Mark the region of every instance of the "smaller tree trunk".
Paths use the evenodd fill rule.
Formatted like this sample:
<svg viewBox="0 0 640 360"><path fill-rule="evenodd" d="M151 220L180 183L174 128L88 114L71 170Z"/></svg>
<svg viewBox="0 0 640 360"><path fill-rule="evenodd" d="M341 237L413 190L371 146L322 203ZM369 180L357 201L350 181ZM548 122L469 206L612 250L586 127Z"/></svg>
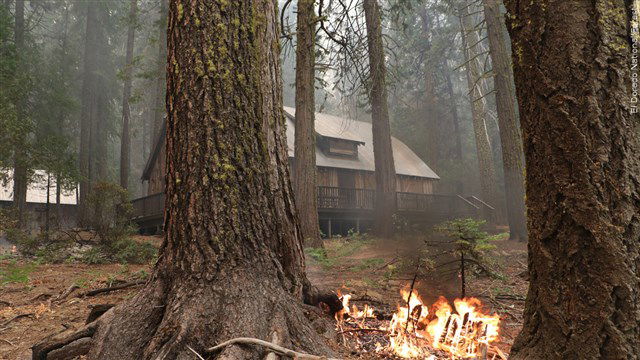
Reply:
<svg viewBox="0 0 640 360"><path fill-rule="evenodd" d="M375 222L375 232L381 237L391 237L393 230L393 215L396 210L396 178L391 139L386 82L386 70L382 34L380 9L377 0L364 0L363 4L366 22L371 86L369 93L369 98L372 109L372 130L374 154L376 185Z"/></svg>
<svg viewBox="0 0 640 360"><path fill-rule="evenodd" d="M14 150L13 194L13 205L18 214L18 228L24 227L25 218L27 189L28 183L27 157L25 153L25 143L27 139L27 134L20 133L16 142ZM24 0L16 0L15 4L14 23L14 29L15 45L19 61L24 54ZM17 123L24 122L25 102L21 95L16 104ZM21 60L17 68L21 71L25 70Z"/></svg>
<svg viewBox="0 0 640 360"><path fill-rule="evenodd" d="M135 34L135 30L137 14L137 0L131 0L129 18L129 25L127 37L127 42L125 66L124 77L122 106L123 120L121 140L120 175L120 184L124 189L128 189L130 166L130 149L131 145L130 136L130 109L129 100L131 95L133 64L133 58Z"/></svg>
<svg viewBox="0 0 640 360"><path fill-rule="evenodd" d="M314 84L315 80L315 34L316 22L314 8L315 0L299 0L297 10L297 37L296 54L295 137L294 144L295 154L293 183L295 192L295 200L298 212L302 237L305 245L318 248L323 246L320 236L317 206L317 194L315 138L315 130L314 126L315 108Z"/></svg>
<svg viewBox="0 0 640 360"><path fill-rule="evenodd" d="M486 125L486 120L487 114L484 99L483 88L484 81L481 77L480 66L476 58L476 46L469 45L478 43L478 36L471 23L468 7L464 3L460 8L462 40L463 40L464 57L467 70L467 80L471 105L475 140L477 152L481 189L483 200L493 206L497 206L499 199L497 189L495 166L493 158L491 145Z"/></svg>
<svg viewBox="0 0 640 360"><path fill-rule="evenodd" d="M86 8L86 16L83 64L82 85L80 120L80 138L79 161L80 178L79 201L81 208L85 206L87 197L91 191L92 183L91 158L92 160L92 132L95 103L95 86L94 75L97 67L96 60L96 52L95 48L97 40L96 33L96 15L95 4L87 1ZM81 214L86 213L81 210ZM83 222L82 217L79 221Z"/></svg>
<svg viewBox="0 0 640 360"><path fill-rule="evenodd" d="M460 251L460 268L461 288L461 298L465 298L466 296L466 287L465 266L465 260L464 251Z"/></svg>
<svg viewBox="0 0 640 360"><path fill-rule="evenodd" d="M62 215L61 196L62 189L60 188L62 187L61 180L61 175L58 175L55 177L56 181L56 208L55 206L56 212L56 222L58 227L61 227Z"/></svg>
<svg viewBox="0 0 640 360"><path fill-rule="evenodd" d="M505 41L506 27L500 12L500 0L483 0L485 17L494 77L495 94L501 144L505 186L506 214L510 229L510 240L527 241L526 218L526 211L524 201L524 171L522 145L519 127L519 121L516 109L515 89L513 83L513 77L512 68Z"/></svg>
<svg viewBox="0 0 640 360"><path fill-rule="evenodd" d="M163 118L166 112L165 105L165 95L167 52L167 0L159 0L160 5L159 18L159 31L157 60L157 71L155 83L155 94L153 112L153 120L151 128L149 144L150 144L150 151L153 151L153 147L157 139L162 124Z"/></svg>
<svg viewBox="0 0 640 360"><path fill-rule="evenodd" d="M430 27L430 21L426 5L420 15L423 35L426 39L425 58L423 66L425 87L424 100L426 131L425 137L427 142L426 158L429 166L438 171L441 157L441 144L442 138L440 121L441 116L438 105L439 99L436 90L436 80L434 63L430 57L431 44L429 39Z"/></svg>
<svg viewBox="0 0 640 360"><path fill-rule="evenodd" d="M49 243L48 242L50 237L49 233L50 231L50 200L51 178L51 174L47 172L47 180L46 197L47 195L45 210L45 242Z"/></svg>

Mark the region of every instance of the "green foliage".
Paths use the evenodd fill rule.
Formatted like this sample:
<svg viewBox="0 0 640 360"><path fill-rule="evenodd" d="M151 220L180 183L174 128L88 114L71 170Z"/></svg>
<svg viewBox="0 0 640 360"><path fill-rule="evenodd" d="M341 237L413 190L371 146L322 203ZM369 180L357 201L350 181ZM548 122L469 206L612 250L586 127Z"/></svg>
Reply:
<svg viewBox="0 0 640 360"><path fill-rule="evenodd" d="M327 255L327 251L323 248L306 248L305 251L310 258L311 258L321 265L326 267L330 267L334 265L335 259L330 259Z"/></svg>
<svg viewBox="0 0 640 360"><path fill-rule="evenodd" d="M505 234L491 235L481 229L485 221L477 220L468 218L466 219L458 219L446 222L436 227L437 230L447 236L453 243L455 253L460 257L464 256L464 259L484 272L493 275L495 274L486 267L491 263L486 256L489 251L496 248L491 242L504 238Z"/></svg>
<svg viewBox="0 0 640 360"><path fill-rule="evenodd" d="M147 263L156 256L156 249L150 243L139 243L130 238L131 234L135 232L135 227L130 220L133 212L133 207L130 202L128 192L116 184L104 182L99 182L87 198L87 222L95 230L98 237L99 244L82 255L81 261L91 264L96 264L109 262L130 263Z"/></svg>
<svg viewBox="0 0 640 360"><path fill-rule="evenodd" d="M353 270L357 271L361 271L371 269L377 268L384 264L384 259L380 258L370 258L366 259L363 259L360 264L354 267Z"/></svg>
<svg viewBox="0 0 640 360"><path fill-rule="evenodd" d="M85 217L89 226L96 231L99 238L100 244L110 247L114 247L120 241L126 238L134 232L135 228L130 220L133 213L133 207L129 199L129 195L127 191L121 187L113 183L105 182L99 182L94 186L93 191L87 196L86 212Z"/></svg>
<svg viewBox="0 0 640 360"><path fill-rule="evenodd" d="M149 262L157 256L157 250L151 243L139 243L129 238L116 242L113 247L113 259L119 263L128 264L143 264Z"/></svg>
<svg viewBox="0 0 640 360"><path fill-rule="evenodd" d="M37 264L33 263L29 263L22 265L18 264L16 261L12 261L6 268L0 270L0 284L5 285L11 283L20 283L25 284L29 282L29 275L36 270Z"/></svg>
<svg viewBox="0 0 640 360"><path fill-rule="evenodd" d="M309 248L305 249L306 254L313 260L325 267L332 267L338 263L342 259L352 255L365 245L370 243L372 240L365 235L351 230L350 229L348 237L333 238L332 240L325 243L325 248Z"/></svg>

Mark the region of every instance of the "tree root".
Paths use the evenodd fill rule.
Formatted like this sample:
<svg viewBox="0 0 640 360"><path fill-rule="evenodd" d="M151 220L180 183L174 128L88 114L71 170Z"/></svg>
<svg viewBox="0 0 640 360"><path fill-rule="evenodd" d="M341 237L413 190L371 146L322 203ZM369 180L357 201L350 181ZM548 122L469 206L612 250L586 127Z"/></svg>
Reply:
<svg viewBox="0 0 640 360"><path fill-rule="evenodd" d="M139 280L131 282L130 282L119 285L108 287L96 289L81 293L77 295L77 297L94 296L103 293L119 290L138 285L142 285L142 284L146 283L146 280Z"/></svg>
<svg viewBox="0 0 640 360"><path fill-rule="evenodd" d="M94 322L85 326L72 334L59 338L54 337L46 339L32 347L32 360L39 360L66 359L85 354L89 351L91 344L91 338L95 332L96 327L96 323ZM65 354L74 354L72 357Z"/></svg>
<svg viewBox="0 0 640 360"><path fill-rule="evenodd" d="M288 349L273 343L254 338L235 338L224 342L211 348L207 349L207 353L213 353L221 350L228 346L235 345L258 345L266 348L279 355L301 360L339 360L341 359L331 358L303 353Z"/></svg>

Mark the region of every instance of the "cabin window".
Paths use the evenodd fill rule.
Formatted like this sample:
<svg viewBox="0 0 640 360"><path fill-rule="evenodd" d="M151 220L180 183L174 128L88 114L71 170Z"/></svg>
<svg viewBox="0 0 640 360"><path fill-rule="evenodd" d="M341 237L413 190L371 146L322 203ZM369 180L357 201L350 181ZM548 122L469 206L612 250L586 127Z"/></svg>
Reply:
<svg viewBox="0 0 640 360"><path fill-rule="evenodd" d="M352 141L345 140L339 139L328 139L328 149L327 153L330 155L340 156L353 157L353 158L357 157L357 143Z"/></svg>

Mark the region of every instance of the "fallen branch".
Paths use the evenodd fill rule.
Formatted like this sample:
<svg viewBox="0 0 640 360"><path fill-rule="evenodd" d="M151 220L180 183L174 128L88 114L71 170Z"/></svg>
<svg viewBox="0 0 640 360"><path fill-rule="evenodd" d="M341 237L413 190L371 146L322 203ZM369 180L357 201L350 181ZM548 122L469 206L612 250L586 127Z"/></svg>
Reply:
<svg viewBox="0 0 640 360"><path fill-rule="evenodd" d="M263 340L252 338L246 338L243 337L239 338L235 338L224 342L211 348L207 349L207 353L211 353L219 351L228 346L235 345L258 345L264 347L281 356L285 356L299 360L340 360L335 358L331 358L303 353L288 349L272 343Z"/></svg>
<svg viewBox="0 0 640 360"><path fill-rule="evenodd" d="M38 295L29 300L29 302L34 302L39 300L42 299L42 300L50 298L52 295L48 293L42 293Z"/></svg>
<svg viewBox="0 0 640 360"><path fill-rule="evenodd" d="M203 360L205 360L202 356L193 349L188 345L186 347L198 357L198 359Z"/></svg>
<svg viewBox="0 0 640 360"><path fill-rule="evenodd" d="M136 281L130 282L119 285L102 288L92 290L78 294L77 297L94 296L99 294L104 293L110 292L127 288L143 284L147 281L145 280L138 280Z"/></svg>
<svg viewBox="0 0 640 360"><path fill-rule="evenodd" d="M0 341L3 341L12 346L15 347L15 344L14 344L8 340L0 338Z"/></svg>
<svg viewBox="0 0 640 360"><path fill-rule="evenodd" d="M386 330L379 329L373 328L356 328L354 329L350 329L344 330L338 333L339 334L349 333L358 332L381 332L385 333L388 331Z"/></svg>
<svg viewBox="0 0 640 360"><path fill-rule="evenodd" d="M72 285L63 292L52 301L57 302L58 302L63 300L67 298L72 292L79 288L76 284Z"/></svg>
<svg viewBox="0 0 640 360"><path fill-rule="evenodd" d="M25 317L30 317L34 315L33 313L24 313L26 314L21 314L17 315L1 324L0 323L0 328L3 328L4 331L4 327L15 320Z"/></svg>

